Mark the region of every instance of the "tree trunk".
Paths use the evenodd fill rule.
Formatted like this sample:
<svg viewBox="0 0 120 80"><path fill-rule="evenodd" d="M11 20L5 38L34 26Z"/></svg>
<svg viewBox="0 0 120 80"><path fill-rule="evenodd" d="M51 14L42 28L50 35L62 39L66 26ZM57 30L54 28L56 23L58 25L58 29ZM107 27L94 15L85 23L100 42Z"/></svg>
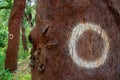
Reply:
<svg viewBox="0 0 120 80"><path fill-rule="evenodd" d="M27 13L24 15L27 21L29 22L31 28L32 27L33 27L32 19L32 15L29 11L29 13Z"/></svg>
<svg viewBox="0 0 120 80"><path fill-rule="evenodd" d="M9 20L9 26L8 24L9 30L9 34L8 47L6 53L5 68L5 69L9 69L11 72L17 69L17 63L18 51L19 45L20 31L20 27L22 20L22 19L24 12L26 0L14 0L14 2L13 6Z"/></svg>
<svg viewBox="0 0 120 80"><path fill-rule="evenodd" d="M21 27L22 33L22 41L24 50L28 51L27 43L26 36L25 28L23 26Z"/></svg>
<svg viewBox="0 0 120 80"><path fill-rule="evenodd" d="M35 28L31 31L29 38L31 42L33 45L33 47L31 51L31 64L32 80L119 80L120 78L120 23L120 1L118 0L37 0L37 5L36 12L37 10L36 19L36 24Z"/></svg>

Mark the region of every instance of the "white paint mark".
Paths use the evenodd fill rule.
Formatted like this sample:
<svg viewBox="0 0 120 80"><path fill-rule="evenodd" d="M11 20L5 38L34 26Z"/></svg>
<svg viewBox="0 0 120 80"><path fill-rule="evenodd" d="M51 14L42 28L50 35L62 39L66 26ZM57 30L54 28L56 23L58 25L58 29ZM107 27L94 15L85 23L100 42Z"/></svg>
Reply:
<svg viewBox="0 0 120 80"><path fill-rule="evenodd" d="M88 69L95 68L99 67L104 64L107 58L108 53L110 46L109 45L109 41L108 37L106 33L100 26L89 23L81 23L76 26L75 27L72 32L71 37L69 41L69 51L70 55L73 60L73 62L77 64L78 66L83 67ZM102 53L102 56L94 61L91 61L89 62L80 58L77 53L76 50L76 44L81 34L85 31L88 31L86 30L91 30L95 31L99 34L100 34L104 41L104 45L103 43L104 49Z"/></svg>
<svg viewBox="0 0 120 80"><path fill-rule="evenodd" d="M9 34L9 39L13 39L14 37L14 35L13 34Z"/></svg>

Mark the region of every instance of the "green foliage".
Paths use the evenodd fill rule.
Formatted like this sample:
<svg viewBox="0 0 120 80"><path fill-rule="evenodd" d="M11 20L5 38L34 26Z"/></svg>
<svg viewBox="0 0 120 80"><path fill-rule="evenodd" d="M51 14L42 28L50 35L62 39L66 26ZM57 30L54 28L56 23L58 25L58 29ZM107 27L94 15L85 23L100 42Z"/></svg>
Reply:
<svg viewBox="0 0 120 80"><path fill-rule="evenodd" d="M8 27L7 29L8 21L9 17L11 9L10 11L10 9L12 5L13 0L1 0L0 3L0 47L5 47L7 43ZM6 8L7 6L7 10Z"/></svg>
<svg viewBox="0 0 120 80"><path fill-rule="evenodd" d="M0 3L0 9L2 6L2 9L8 9L12 8L13 0L1 0Z"/></svg>
<svg viewBox="0 0 120 80"><path fill-rule="evenodd" d="M9 71L4 69L5 59L5 54L7 46L7 42L8 38L7 35L8 37L8 27L7 29L9 14L7 13L10 13L10 10L6 9L8 10L4 9L1 9L3 10L0 10L0 80L12 80L12 75ZM8 7L8 2L6 0L2 0L1 2L0 0L0 8L2 7L6 7L4 6Z"/></svg>
<svg viewBox="0 0 120 80"><path fill-rule="evenodd" d="M29 74L21 74L23 73L19 74L17 78L13 78L16 80L31 80L31 75Z"/></svg>
<svg viewBox="0 0 120 80"><path fill-rule="evenodd" d="M0 71L0 80L13 80L13 75L7 70L4 70Z"/></svg>
<svg viewBox="0 0 120 80"><path fill-rule="evenodd" d="M5 48L0 48L0 80L13 80L13 76L9 71L4 69L4 66L5 62L4 64L5 60L5 53L4 55L5 51Z"/></svg>
<svg viewBox="0 0 120 80"><path fill-rule="evenodd" d="M7 40L8 37L6 36L8 35L7 31L2 29L1 31L0 29L0 47L5 47Z"/></svg>

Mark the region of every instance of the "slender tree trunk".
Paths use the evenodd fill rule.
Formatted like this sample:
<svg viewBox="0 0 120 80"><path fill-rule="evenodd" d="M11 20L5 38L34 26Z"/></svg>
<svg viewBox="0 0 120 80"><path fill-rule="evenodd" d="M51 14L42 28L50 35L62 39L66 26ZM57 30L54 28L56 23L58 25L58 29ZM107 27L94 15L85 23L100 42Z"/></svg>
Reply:
<svg viewBox="0 0 120 80"><path fill-rule="evenodd" d="M20 27L22 20L23 14L24 16L24 12L26 1L27 0L14 0L14 2L12 10L10 16L8 25L9 33L8 47L6 53L5 65L5 69L9 69L11 72L17 69L17 63L18 53L19 45L20 31Z"/></svg>
<svg viewBox="0 0 120 80"><path fill-rule="evenodd" d="M26 37L26 32L24 27L22 26L21 25L22 35L22 41L24 50L28 51L28 49Z"/></svg>
<svg viewBox="0 0 120 80"><path fill-rule="evenodd" d="M32 26L33 28L32 18L32 14L30 13L27 14L27 13L24 15L27 21L29 22L31 28Z"/></svg>

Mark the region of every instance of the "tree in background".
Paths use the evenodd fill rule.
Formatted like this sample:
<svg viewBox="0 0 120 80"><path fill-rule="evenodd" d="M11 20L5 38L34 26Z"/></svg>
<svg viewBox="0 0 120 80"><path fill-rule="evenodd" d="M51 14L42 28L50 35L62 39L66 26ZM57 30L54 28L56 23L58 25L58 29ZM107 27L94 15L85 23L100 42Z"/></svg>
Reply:
<svg viewBox="0 0 120 80"><path fill-rule="evenodd" d="M23 14L24 16L24 11L26 3L26 0L14 0L14 2L12 10L10 16L8 25L9 29L9 37L8 35L9 38L8 43L8 47L6 53L5 65L5 69L9 69L10 72L11 70L11 72L17 69L17 63L18 51L19 45L20 31L20 27L22 22Z"/></svg>
<svg viewBox="0 0 120 80"><path fill-rule="evenodd" d="M22 41L24 50L28 51L27 41L26 36L26 30L25 23L28 23L31 28L33 27L33 23L34 23L32 15L33 17L33 15L31 14L35 12L33 10L35 6L33 4L32 6L32 1L31 0L27 0L26 8L25 11L23 20L21 28L22 36ZM34 12L32 12L32 11L33 11ZM28 25L27 26L28 28Z"/></svg>
<svg viewBox="0 0 120 80"><path fill-rule="evenodd" d="M21 28L22 34L22 42L24 50L24 51L28 51L27 41L26 37L26 33L25 28L22 24Z"/></svg>

